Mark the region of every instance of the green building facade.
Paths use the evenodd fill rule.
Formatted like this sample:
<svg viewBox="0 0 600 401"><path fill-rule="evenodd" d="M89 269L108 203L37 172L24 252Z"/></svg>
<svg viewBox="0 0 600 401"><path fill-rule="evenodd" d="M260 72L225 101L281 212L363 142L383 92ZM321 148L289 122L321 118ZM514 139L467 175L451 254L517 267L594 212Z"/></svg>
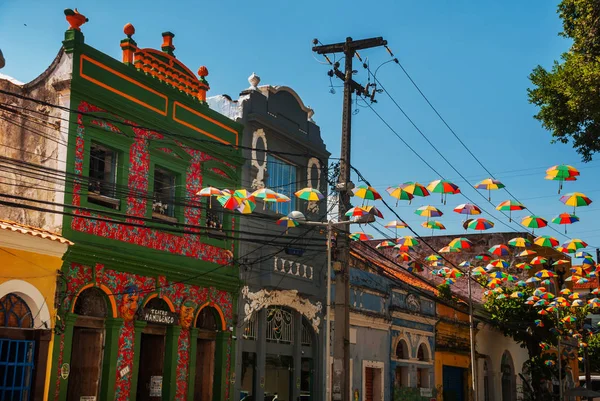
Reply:
<svg viewBox="0 0 600 401"><path fill-rule="evenodd" d="M197 76L174 56L173 33L164 32L160 50L139 48L133 37L135 30L130 23L125 26L125 38L121 41L122 63L86 44L80 26L88 20L76 11L66 10L71 27L66 31L63 50L72 62L68 109L63 235L75 243L64 258L56 299L58 312L48 400L226 400L231 398L235 341L232 335L239 288L235 234L237 218L219 209L219 224L214 224L213 199L197 196L200 189L209 186L221 188L239 188L242 159L238 145L241 141L242 126L211 110L206 104L208 70L201 66Z"/></svg>

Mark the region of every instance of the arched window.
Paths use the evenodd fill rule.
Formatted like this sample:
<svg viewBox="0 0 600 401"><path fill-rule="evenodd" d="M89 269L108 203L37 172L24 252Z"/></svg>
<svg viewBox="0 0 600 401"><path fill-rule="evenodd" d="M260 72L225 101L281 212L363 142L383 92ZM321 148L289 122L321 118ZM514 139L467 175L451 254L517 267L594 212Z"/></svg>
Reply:
<svg viewBox="0 0 600 401"><path fill-rule="evenodd" d="M292 312L284 308L278 307L268 308L267 315L267 341L288 344L292 344L293 342L294 325Z"/></svg>
<svg viewBox="0 0 600 401"><path fill-rule="evenodd" d="M200 312L196 323L196 327L200 329L214 331L219 331L221 325L217 321L218 311L214 308L208 306L203 308Z"/></svg>
<svg viewBox="0 0 600 401"><path fill-rule="evenodd" d="M423 367L417 367L417 388L430 388L429 372L429 368ZM429 353L425 345L426 344L421 343L418 348L417 353L417 357L418 361L424 362L428 362L430 358Z"/></svg>
<svg viewBox="0 0 600 401"><path fill-rule="evenodd" d="M502 383L502 401L512 401L516 400L516 383L515 379L514 366L511 355L508 351L505 351L502 357L501 363Z"/></svg>
<svg viewBox="0 0 600 401"><path fill-rule="evenodd" d="M9 293L0 299L0 327L25 328L33 328L33 317L30 309L23 299L15 294Z"/></svg>
<svg viewBox="0 0 600 401"><path fill-rule="evenodd" d="M74 309L74 313L81 316L95 317L102 318L106 318L108 314L108 309L104 292L98 288L92 287L83 291L76 297Z"/></svg>
<svg viewBox="0 0 600 401"><path fill-rule="evenodd" d="M410 357L408 349L408 346L405 340L402 339L397 342L395 353L396 359L409 359Z"/></svg>
<svg viewBox="0 0 600 401"><path fill-rule="evenodd" d="M429 355L427 350L424 344L420 344L417 354L417 359L420 361L428 361L429 359Z"/></svg>

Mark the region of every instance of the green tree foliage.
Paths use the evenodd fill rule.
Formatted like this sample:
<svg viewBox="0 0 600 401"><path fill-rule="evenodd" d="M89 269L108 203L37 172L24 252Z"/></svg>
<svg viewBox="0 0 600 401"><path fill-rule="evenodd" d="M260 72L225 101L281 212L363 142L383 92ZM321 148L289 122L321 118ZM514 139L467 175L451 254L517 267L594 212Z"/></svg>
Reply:
<svg viewBox="0 0 600 401"><path fill-rule="evenodd" d="M523 389L524 399L536 401L542 401L551 400L553 396L548 387L552 377L557 377L558 371L557 366L547 366L545 362L551 359L555 361L556 357L541 347L542 342L553 347L557 345L559 331L564 339L577 332L579 323L569 325L559 322L567 315L575 316L578 322L582 322L587 312L587 308L583 307L575 308L559 308L558 317L556 313L538 314L539 309L525 303L527 298L534 294L535 289L530 287L524 288L503 288L502 292L507 298L498 298L498 294L493 294L487 298L484 307L491 314L491 319L496 328L506 336L512 337L518 344L527 349L529 359L522 368L528 379ZM562 373L564 378L567 363L567 349L562 349L564 364ZM509 297L516 290L523 292L524 296L519 298ZM572 358L576 355L571 352ZM536 323L537 319L542 323Z"/></svg>
<svg viewBox="0 0 600 401"><path fill-rule="evenodd" d="M600 334L594 334L588 341L588 356L590 364L590 371L596 373L600 372ZM583 352L580 352L580 355L583 356ZM583 365L581 365L582 370L583 372Z"/></svg>
<svg viewBox="0 0 600 401"><path fill-rule="evenodd" d="M529 101L539 107L539 112L534 117L541 121L544 128L552 132L553 142L572 143L577 152L581 154L584 161L590 161L595 153L600 151L600 2L596 0L563 0L558 7L558 12L563 22L563 31L560 35L571 40L572 44L568 52L562 54L561 61L555 61L550 71L538 65L529 76L534 87L528 90Z"/></svg>

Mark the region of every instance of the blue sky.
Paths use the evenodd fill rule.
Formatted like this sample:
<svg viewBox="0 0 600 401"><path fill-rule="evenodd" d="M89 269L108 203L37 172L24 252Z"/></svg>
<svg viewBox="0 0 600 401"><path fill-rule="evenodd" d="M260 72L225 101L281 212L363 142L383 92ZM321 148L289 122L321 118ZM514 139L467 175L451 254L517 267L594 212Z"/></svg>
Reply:
<svg viewBox="0 0 600 401"><path fill-rule="evenodd" d="M572 164L581 170L580 180L566 184L564 192L581 191L593 199L600 194L600 185L593 181L600 171L598 161L583 164L570 145L550 144L550 136L532 116L537 110L527 102L528 75L537 64L548 66L568 48L569 42L558 36L562 24L556 13L556 3L542 0L493 2L460 0L349 2L342 8L339 2L237 1L183 1L163 4L137 1L28 1L7 0L0 2L0 45L8 63L1 72L27 82L42 72L56 55L67 26L62 9L78 7L90 20L83 28L87 43L116 58L120 58L119 42L123 37L122 26L129 21L136 27L135 39L141 47L160 47L162 31L170 30L175 33L176 56L193 70L205 64L210 72L211 96L225 93L234 97L248 85L247 78L253 71L262 78L261 84L286 85L295 89L315 113L314 117L333 156L338 156L341 124L341 88L331 95L326 65L316 62L311 51L311 40L316 37L325 43L343 41L347 35L356 39L383 35L400 61L455 131L491 172L536 214L549 219L561 212L573 210L558 202L557 182L543 180L545 168L562 163ZM483 215L496 223L495 231L511 231L493 218L509 222L470 186L487 177L487 173L473 160L436 116L396 65L391 63L381 68L378 78L406 112L452 164L469 180L468 185L438 156L383 93L378 95L379 102L373 106L407 142L439 172L459 185L464 193L493 216ZM438 177L403 145L400 141L368 108L358 107L359 112L353 117L352 163L383 193L388 186L408 181L417 181L426 184ZM441 205L439 195L397 207L399 214L422 235L430 235L430 231L418 226L424 219L412 213L419 205L432 204L446 212L440 220L449 228L445 233L463 233L460 223L463 217L450 211L455 205L468 201L461 195L449 196L447 205ZM581 237L593 246L600 246L600 229L595 222L599 216L600 201L578 211L581 222L569 227L569 237ZM373 69L390 58L382 48L361 52L362 57L368 57ZM510 197L502 190L491 193L494 205ZM357 80L366 82L366 74L356 61ZM565 238L546 228L535 232ZM519 230L518 222L510 225ZM393 219L388 211L386 220Z"/></svg>

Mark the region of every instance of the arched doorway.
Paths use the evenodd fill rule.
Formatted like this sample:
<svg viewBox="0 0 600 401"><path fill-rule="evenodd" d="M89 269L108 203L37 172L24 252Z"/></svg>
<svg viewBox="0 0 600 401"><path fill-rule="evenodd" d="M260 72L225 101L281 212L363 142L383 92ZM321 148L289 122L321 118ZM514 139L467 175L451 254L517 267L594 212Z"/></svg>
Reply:
<svg viewBox="0 0 600 401"><path fill-rule="evenodd" d="M395 373L395 387L409 387L409 365L402 365L396 366ZM410 357L408 343L403 339L399 339L396 345L395 352L395 358L399 361L406 361L407 364Z"/></svg>
<svg viewBox="0 0 600 401"><path fill-rule="evenodd" d="M205 400L209 401L213 399L215 380L216 340L218 331L221 331L222 327L219 313L214 307L206 306L200 310L199 314L196 321L196 327L198 331L195 380L194 395L194 400Z"/></svg>
<svg viewBox="0 0 600 401"><path fill-rule="evenodd" d="M152 297L145 305L142 312L143 320L148 322L147 326L142 330L140 345L140 353L138 377L136 396L136 401L157 401L162 399L162 395L166 342L167 326L174 323L173 312L165 300L158 297Z"/></svg>
<svg viewBox="0 0 600 401"><path fill-rule="evenodd" d="M69 380L68 379L67 401L79 401L88 397L94 397L98 400L101 383L101 372L105 335L105 320L108 316L108 307L105 293L97 287L91 287L83 291L76 297L73 311L77 316L73 330Z"/></svg>
<svg viewBox="0 0 600 401"><path fill-rule="evenodd" d="M291 400L293 396L294 347L295 343L294 329L298 323L295 318L295 314L293 310L280 306L276 306L267 309L266 318L266 340L267 344L266 348L265 369L265 389L264 391L265 399L272 399L272 397L283 400Z"/></svg>
<svg viewBox="0 0 600 401"><path fill-rule="evenodd" d="M315 362L316 336L314 331L309 321L304 317L302 317L301 348L301 369L300 378L301 382L300 389L300 400L312 400L315 392Z"/></svg>
<svg viewBox="0 0 600 401"><path fill-rule="evenodd" d="M29 401L30 397L34 363L35 341L10 338L5 331L17 329L33 330L33 318L30 308L22 298L12 292L0 298L0 399Z"/></svg>
<svg viewBox="0 0 600 401"><path fill-rule="evenodd" d="M502 401L512 401L516 400L516 384L515 379L514 366L511 355L506 350L502 356L501 364L502 380Z"/></svg>
<svg viewBox="0 0 600 401"><path fill-rule="evenodd" d="M421 365L417 367L417 388L430 388L430 369ZM418 346L417 357L417 361L424 363L429 363L431 357L428 349L423 342Z"/></svg>

